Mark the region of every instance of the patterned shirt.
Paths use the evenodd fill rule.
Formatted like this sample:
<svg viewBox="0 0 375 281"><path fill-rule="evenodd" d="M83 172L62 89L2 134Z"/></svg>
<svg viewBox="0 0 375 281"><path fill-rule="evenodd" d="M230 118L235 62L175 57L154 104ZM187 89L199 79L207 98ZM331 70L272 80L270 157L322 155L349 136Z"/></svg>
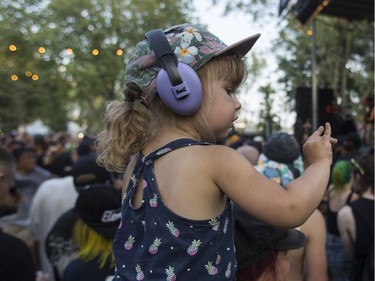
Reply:
<svg viewBox="0 0 375 281"><path fill-rule="evenodd" d="M263 154L261 154L258 160L258 162L255 168L258 172L264 175L268 178L274 181L283 186L284 186L297 177L302 174L304 170L302 157L300 155L298 158L288 165L289 164L280 163L269 159ZM294 170L299 174L297 175L294 174L291 168L296 169Z"/></svg>
<svg viewBox="0 0 375 281"><path fill-rule="evenodd" d="M154 161L158 158L178 148L193 145L209 145L209 143L199 142L188 139L179 139L166 145L147 156L140 155L135 166L128 188L123 200L122 213L122 221L114 241L113 246L116 262L114 281L119 280L123 281L146 280L158 281L189 280L235 280L235 274L237 266L235 258L233 217L231 204L228 202L223 212L219 216L206 220L193 220L182 217L174 213L165 206L158 191L153 171ZM131 200L142 174L143 174L143 201L139 208L132 207Z"/></svg>

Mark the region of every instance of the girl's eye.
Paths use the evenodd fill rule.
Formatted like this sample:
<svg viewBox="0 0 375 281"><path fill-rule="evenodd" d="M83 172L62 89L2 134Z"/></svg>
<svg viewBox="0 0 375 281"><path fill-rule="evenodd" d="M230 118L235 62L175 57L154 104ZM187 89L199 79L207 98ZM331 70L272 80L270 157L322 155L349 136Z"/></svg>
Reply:
<svg viewBox="0 0 375 281"><path fill-rule="evenodd" d="M235 94L235 90L232 88L227 88L225 89L228 95Z"/></svg>

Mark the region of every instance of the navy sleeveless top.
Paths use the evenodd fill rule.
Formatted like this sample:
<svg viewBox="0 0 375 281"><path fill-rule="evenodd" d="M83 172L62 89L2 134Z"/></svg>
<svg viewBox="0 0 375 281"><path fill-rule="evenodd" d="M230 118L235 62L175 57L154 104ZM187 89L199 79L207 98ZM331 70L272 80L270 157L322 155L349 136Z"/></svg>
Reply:
<svg viewBox="0 0 375 281"><path fill-rule="evenodd" d="M140 154L130 180L122 205L122 220L113 243L113 247L116 263L114 280L128 281L141 280L163 281L219 280L235 280L235 276L237 265L235 257L234 240L234 226L232 208L229 200L224 210L219 216L206 220L193 220L182 217L174 213L165 206L158 190L153 171L154 161L158 158L179 148L194 145L207 145L211 143L199 142L188 139L179 139L164 146L145 157ZM143 199L140 208L134 208L131 204L138 182L143 174Z"/></svg>

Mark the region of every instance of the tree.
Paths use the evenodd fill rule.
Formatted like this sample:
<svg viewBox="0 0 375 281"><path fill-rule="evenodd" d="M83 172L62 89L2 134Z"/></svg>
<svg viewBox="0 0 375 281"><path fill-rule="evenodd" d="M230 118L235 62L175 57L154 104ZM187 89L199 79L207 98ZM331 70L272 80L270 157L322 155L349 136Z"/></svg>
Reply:
<svg viewBox="0 0 375 281"><path fill-rule="evenodd" d="M264 99L262 103L261 102L260 119L261 121L258 123L257 128L259 131L263 132L266 137L270 136L274 131L280 131L281 128L280 123L276 114L272 112L273 102L273 96L275 93L275 91L270 84L266 84L268 85L262 86L258 89L263 95L264 93Z"/></svg>
<svg viewBox="0 0 375 281"><path fill-rule="evenodd" d="M124 74L124 60L138 41L142 40L145 31L162 26L168 26L191 20L192 8L189 1L166 0L162 2L149 0L126 0L122 1L110 0L51 0L47 1L37 0L2 0L0 4L0 55L1 60L0 77L0 97L6 97L6 104L1 103L0 118L0 128L5 131L15 128L16 124L31 122L38 118L55 130L66 130L67 121L72 120L87 128L92 133L97 132L102 125L100 121L106 101L120 97ZM10 52L9 45L13 45L18 49ZM15 117L10 112L18 112Z"/></svg>
<svg viewBox="0 0 375 281"><path fill-rule="evenodd" d="M317 65L318 87L332 89L338 104L344 106L355 105L366 96L373 92L374 78L374 65L373 28L369 22L349 22L343 19L320 15L317 19L317 55L316 53ZM311 39L307 34L310 30L311 26L302 26L292 17L287 18L288 23L281 32L279 38L275 43L280 46L280 50L277 55L280 67L283 73L281 79L279 80L292 98L297 88L302 86L311 87Z"/></svg>
<svg viewBox="0 0 375 281"><path fill-rule="evenodd" d="M318 88L332 88L338 104L345 107L351 106L354 114L361 115L362 107L361 102L367 95L373 95L374 85L374 27L373 22L361 21L349 21L341 18L326 16L319 14L316 20L317 26L316 42L317 48L317 72ZM213 0L213 3L222 2L226 3L226 13L246 13L256 21L261 18L260 24L271 21L280 20L282 27L279 36L275 41L273 51L276 54L280 73L279 86L289 95L289 103L293 104L297 87L311 87L311 57L311 38L308 34L311 29L311 24L301 25L291 10L282 20L277 19L279 0Z"/></svg>

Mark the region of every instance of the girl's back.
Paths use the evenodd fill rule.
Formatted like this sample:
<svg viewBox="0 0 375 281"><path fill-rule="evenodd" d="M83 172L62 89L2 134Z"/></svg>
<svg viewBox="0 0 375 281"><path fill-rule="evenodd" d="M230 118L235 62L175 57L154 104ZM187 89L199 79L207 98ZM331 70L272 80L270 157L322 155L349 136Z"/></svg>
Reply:
<svg viewBox="0 0 375 281"><path fill-rule="evenodd" d="M114 252L118 259L115 276L120 276L126 280L172 280L178 276L178 280L192 280L198 276L207 279L211 276L216 280L234 280L236 264L234 252L232 210L227 198L222 210L217 213L218 207L214 208L225 196L211 183L200 179L208 178L200 175L208 170L199 171L204 165L205 160L198 162L205 157L203 152L209 144L194 141L187 139L180 139L164 146L145 157L139 154L135 164L130 177L125 178L129 183L123 203L123 211L122 224L114 241ZM175 159L184 159L184 161L175 161Z"/></svg>

